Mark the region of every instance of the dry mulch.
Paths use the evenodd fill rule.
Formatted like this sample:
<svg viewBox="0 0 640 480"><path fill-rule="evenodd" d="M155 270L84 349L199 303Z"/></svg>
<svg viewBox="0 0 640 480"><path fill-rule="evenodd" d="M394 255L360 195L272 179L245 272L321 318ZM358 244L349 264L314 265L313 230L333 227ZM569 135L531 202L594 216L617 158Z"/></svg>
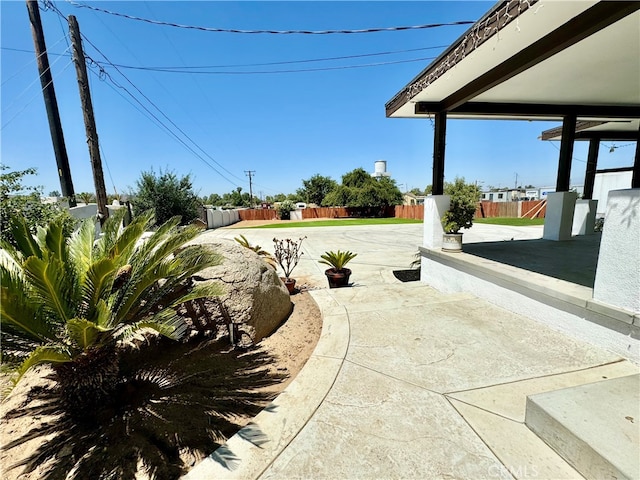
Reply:
<svg viewBox="0 0 640 480"><path fill-rule="evenodd" d="M294 306L291 316L273 333L250 350L233 349L225 339L177 344L163 340L124 357L123 368L127 376L126 386L118 392L124 400L115 409L107 410L85 422L70 418L59 406L50 369L43 367L28 374L10 396L3 400L0 439L4 448L0 455L2 478L8 480L63 479L75 465L77 478L103 478L113 473L115 478L178 478L246 424L295 378L310 356L320 335L322 321L319 309L307 291L290 296ZM32 472L21 474L24 467L9 468L20 462L25 462ZM9 449L20 438L25 441Z"/></svg>

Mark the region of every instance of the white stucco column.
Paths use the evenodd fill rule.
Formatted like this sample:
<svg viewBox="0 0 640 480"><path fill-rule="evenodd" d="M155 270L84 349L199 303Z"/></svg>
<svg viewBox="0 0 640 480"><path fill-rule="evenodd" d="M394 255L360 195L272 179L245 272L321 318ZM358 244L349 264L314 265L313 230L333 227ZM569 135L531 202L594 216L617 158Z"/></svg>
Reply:
<svg viewBox="0 0 640 480"><path fill-rule="evenodd" d="M640 189L610 190L608 197L604 224L599 253L594 286L593 298L598 301L612 305L640 315Z"/></svg>
<svg viewBox="0 0 640 480"><path fill-rule="evenodd" d="M558 241L570 240L572 237L572 228L575 205L577 197L577 192L555 192L547 194L547 202L544 227L543 235L543 239Z"/></svg>
<svg viewBox="0 0 640 480"><path fill-rule="evenodd" d="M574 213L572 231L572 235L587 235L594 234L595 220L598 201L591 199L585 199L583 200L577 200L576 203Z"/></svg>
<svg viewBox="0 0 640 480"><path fill-rule="evenodd" d="M442 247L442 239L444 231L441 223L441 219L445 212L449 209L450 199L450 195L432 195L425 198L424 209L424 231L423 246L427 248L438 249Z"/></svg>

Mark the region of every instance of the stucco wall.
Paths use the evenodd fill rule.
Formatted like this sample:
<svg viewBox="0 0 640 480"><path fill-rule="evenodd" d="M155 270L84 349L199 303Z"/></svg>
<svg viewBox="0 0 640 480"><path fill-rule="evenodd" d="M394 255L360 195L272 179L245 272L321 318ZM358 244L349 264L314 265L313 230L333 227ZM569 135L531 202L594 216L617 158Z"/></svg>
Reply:
<svg viewBox="0 0 640 480"><path fill-rule="evenodd" d="M636 313L640 313L640 189L628 189L609 192L594 286L594 299Z"/></svg>

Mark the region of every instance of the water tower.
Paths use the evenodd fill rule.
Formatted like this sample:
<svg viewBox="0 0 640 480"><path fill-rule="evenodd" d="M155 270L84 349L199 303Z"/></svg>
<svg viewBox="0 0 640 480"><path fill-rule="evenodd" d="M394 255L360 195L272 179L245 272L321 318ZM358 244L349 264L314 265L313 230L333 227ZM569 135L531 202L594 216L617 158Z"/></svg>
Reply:
<svg viewBox="0 0 640 480"><path fill-rule="evenodd" d="M374 171L371 175L376 178L383 177L387 177L391 175L386 170L386 166L387 162L384 160L379 160L375 162L374 167Z"/></svg>

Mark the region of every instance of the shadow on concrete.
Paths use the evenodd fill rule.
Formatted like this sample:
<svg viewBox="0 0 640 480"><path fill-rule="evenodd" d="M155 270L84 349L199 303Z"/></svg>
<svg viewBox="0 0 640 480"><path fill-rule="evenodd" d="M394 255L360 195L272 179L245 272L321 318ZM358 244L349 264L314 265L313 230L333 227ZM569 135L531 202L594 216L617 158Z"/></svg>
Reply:
<svg viewBox="0 0 640 480"><path fill-rule="evenodd" d="M463 244L465 253L494 261L587 287L593 288L600 244L601 234L597 233L592 235L578 236L569 241L551 241L542 239L475 243Z"/></svg>

